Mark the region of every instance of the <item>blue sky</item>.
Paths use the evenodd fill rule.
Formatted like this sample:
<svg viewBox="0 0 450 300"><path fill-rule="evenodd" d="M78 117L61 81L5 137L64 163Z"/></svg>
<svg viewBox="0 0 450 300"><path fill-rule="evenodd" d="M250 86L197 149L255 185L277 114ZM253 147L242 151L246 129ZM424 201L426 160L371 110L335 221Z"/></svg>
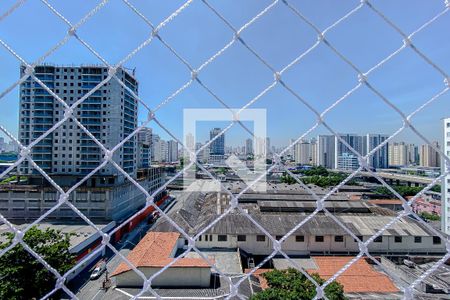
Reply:
<svg viewBox="0 0 450 300"><path fill-rule="evenodd" d="M320 112L325 109L358 83L357 73L322 43L284 74L282 80ZM316 42L316 35L312 29L294 14L281 2L242 32L242 38L276 70L280 70ZM273 82L273 73L240 43L235 43L198 75L201 80L231 107L239 109ZM410 113L445 87L442 76L410 49L406 49L369 76L370 83L405 113ZM369 69L402 45L402 37L367 7L363 8L326 34L327 40L364 72ZM230 41L234 33L201 1L195 0L192 4L160 31L161 37L195 68L200 65ZM78 34L111 64L115 64L150 36L150 28L121 1L112 0L78 30ZM63 38L68 27L39 1L29 1L0 23L0 37L28 62L34 61ZM139 95L148 106L155 107L190 79L190 72L160 41L155 40L124 65L129 68L136 68L136 75L140 83ZM393 134L402 124L400 117L368 88L362 87L326 115L326 122L338 132ZM277 85L250 107L267 109L267 131L274 145L286 145L289 139L299 137L315 123L315 116L283 87ZM444 0L375 0L371 2L405 32L410 33L444 9ZM156 113L157 118L178 137L182 137L183 108L222 108L220 104L198 84L194 83ZM450 74L450 40L447 35L450 24L449 12L414 37L413 44L446 72ZM352 1L317 0L301 1L291 0L292 4L319 28L323 30L359 4L358 0ZM210 0L211 4L237 29L272 2L264 0ZM429 140L441 140L440 119L450 115L450 94L445 94L411 120ZM60 64L101 63L74 38L48 58L45 62ZM153 23L158 24L180 6L184 1L129 0ZM76 23L99 1L48 0L52 5L71 22ZM1 99L0 123L16 135L18 122L18 88ZM19 62L0 46L0 92L19 78ZM229 134L227 140L230 144L241 143L249 136L236 126ZM406 131L396 139L419 143L423 143L410 131ZM0 16L16 1L4 0L0 2ZM324 127L318 127L310 136L329 133ZM152 128L164 138L169 137L153 123ZM200 140L206 140L209 132L205 129L200 135ZM140 118L145 120L146 112L141 107Z"/></svg>

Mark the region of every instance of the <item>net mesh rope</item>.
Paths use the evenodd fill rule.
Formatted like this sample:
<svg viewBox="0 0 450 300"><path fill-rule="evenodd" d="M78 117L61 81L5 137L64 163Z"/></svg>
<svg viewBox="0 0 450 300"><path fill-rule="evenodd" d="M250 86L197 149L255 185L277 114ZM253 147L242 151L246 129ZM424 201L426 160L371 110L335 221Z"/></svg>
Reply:
<svg viewBox="0 0 450 300"><path fill-rule="evenodd" d="M408 286L401 288L405 299L412 299L416 287L450 258L450 240L415 214L411 207L415 200L442 180L450 171L450 159L415 128L410 119L450 90L450 78L447 73L424 54L413 42L415 36L449 12L450 4L448 0L442 2L442 11L411 33L405 33L369 0L362 0L352 9L325 29L321 30L288 0L274 0L240 28L235 27L207 0L199 1L229 28L234 35L231 40L198 67L194 67L164 40L160 32L184 11L190 9L193 0L188 0L156 26L137 8L129 0L122 0L133 13L147 24L151 33L149 37L116 64L111 64L79 35L77 30L106 5L110 0L101 1L81 19L75 25L68 20L46 0L40 1L67 26L67 35L34 62L27 62L0 37L0 44L25 67L24 75L0 94L1 99L30 77L34 80L64 107L64 117L43 134L28 145L24 145L1 124L0 130L18 145L20 151L18 160L0 175L0 179L26 160L57 190L59 198L55 205L25 228L21 230L0 214L0 220L15 234L12 243L0 251L0 256L19 244L56 277L55 288L42 298L47 299L60 289L72 298L78 297L64 284L68 275L107 247L141 277L144 283L141 292L132 297L137 298L149 291L155 298L161 298L152 287L152 280L193 250L211 265L212 269L229 283L229 294L225 295L226 299L234 297L246 298L238 293L239 285L274 256L281 255L308 278L316 287L316 299L327 298L323 289L363 256L369 258L393 279L397 277L368 252L368 245L403 217L412 215L430 231L445 243L447 253ZM316 117L316 123L282 151L273 155L273 164L260 176L235 195L229 190L195 159L191 159L182 170L151 194L113 160L113 154L143 128L152 123L157 125L176 141L194 158L219 137L237 124L253 135L239 120L239 114L251 106L276 86L281 86L311 111ZM173 134L164 125L162 120L158 119L158 110L175 99L183 90L196 83L225 108L232 109L201 80L202 70L222 55L235 43L240 43L263 65L273 73L273 81L239 110L232 121L215 137L193 153ZM407 127L442 156L447 172L436 178L416 195L407 201L369 167L368 159ZM280 239L275 238L238 204L239 197L275 168L281 168L312 195L316 201L316 209ZM321 285L283 251L282 243L297 230L319 213L323 212L358 242L359 253ZM273 243L273 252L247 273L239 276L237 281L222 273L208 257L197 248L196 240L232 211L236 211L248 218ZM341 187L363 170L367 171L402 202L403 210L394 218L366 241L362 241L324 206L325 201ZM283 164L281 157L289 152L293 146L319 126L323 126L358 158L359 168L321 198ZM167 265L148 278L110 243L111 236L151 205L188 241L187 249ZM62 205L67 205L102 237L101 245L64 274L59 273L23 241L24 234L33 226L38 224ZM154 197L195 164L213 180L221 185L222 192L228 194L231 200L229 207L212 222L195 235L191 236L154 203ZM111 164L146 196L146 205L110 232L106 234L69 201L69 194L107 164ZM327 114L361 87L367 87L394 111L403 120L403 125L379 145L363 156L348 144L326 121ZM69 119L70 119L102 149L104 156L103 162L76 184L66 191L31 159L31 149L42 140ZM73 115L74 109L110 80L115 80L134 97L148 111L147 120L113 148L108 149ZM293 90L283 79L283 75L321 44L329 48L333 53L354 70L359 82L320 113L308 101ZM443 78L442 90L426 101L410 114L405 114L370 82L369 76L401 52L408 48L412 50ZM108 70L108 77L70 106L34 75L34 68L72 39L75 39L101 61ZM184 84L153 108L148 105L116 75L117 70L140 51L156 40L160 41L192 74ZM278 71L242 38L241 33L277 6L284 6L317 33L317 39L310 47ZM400 47L366 71L360 69L328 40L326 34L359 12L364 7L369 8L373 14L382 19L393 31L397 32L402 43ZM27 1L19 0L0 16L0 22L9 17Z"/></svg>

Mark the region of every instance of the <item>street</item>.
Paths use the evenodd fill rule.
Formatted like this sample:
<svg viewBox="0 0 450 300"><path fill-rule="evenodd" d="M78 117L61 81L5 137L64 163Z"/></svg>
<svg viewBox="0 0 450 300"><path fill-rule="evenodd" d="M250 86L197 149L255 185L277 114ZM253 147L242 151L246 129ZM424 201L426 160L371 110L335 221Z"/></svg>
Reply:
<svg viewBox="0 0 450 300"><path fill-rule="evenodd" d="M102 283L105 279L106 273L110 274L117 268L121 261L121 258L108 248L104 256L106 263L107 272L105 272L98 278L94 280L89 279L92 270L84 272L72 281L71 285L75 286L75 291L72 289L79 299L101 299L105 292L102 288ZM116 244L116 248L122 255L126 257L130 251L139 241L151 226L143 222L144 223L138 226L128 234L126 234L122 241Z"/></svg>
<svg viewBox="0 0 450 300"><path fill-rule="evenodd" d="M104 272L100 277L95 280L90 280L90 276L94 266L88 271L83 272L70 282L70 288L76 295L80 299L90 299L95 300L102 299L106 291L102 289L102 284L106 277L106 273L111 274L118 266L122 260L119 256L114 253L111 249L107 248L103 257L106 262L106 268L107 272ZM148 224L144 221L129 233L125 234L121 241L115 244L115 247L125 258L136 245L153 225L154 224ZM173 198L165 203L160 207L165 211L170 209ZM110 286L114 286L113 278Z"/></svg>

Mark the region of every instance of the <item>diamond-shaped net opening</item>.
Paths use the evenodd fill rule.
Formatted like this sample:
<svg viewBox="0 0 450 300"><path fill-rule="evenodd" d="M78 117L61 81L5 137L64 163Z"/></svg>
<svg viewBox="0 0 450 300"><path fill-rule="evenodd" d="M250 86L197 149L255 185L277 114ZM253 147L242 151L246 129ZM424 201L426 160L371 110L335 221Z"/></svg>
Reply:
<svg viewBox="0 0 450 300"><path fill-rule="evenodd" d="M17 150L18 156L8 159L0 174L0 219L2 232L0 253L2 298L23 290L23 298L93 298L93 289L105 296L113 289L124 297L197 297L207 290L209 297L245 299L264 288L284 290L293 287L264 274L275 267L292 285L303 284L305 298L327 298L337 288L350 295L368 292L348 287L378 277L377 284L384 285L384 291L410 298L432 292L448 293L448 266L450 242L436 223L438 214L447 219L447 204L438 211L436 199L447 184L450 161L447 143L442 148L422 134L424 128L415 124L429 120L425 116L446 109L444 98L449 88L448 64L434 49L446 49L438 28L448 25L448 0L416 10L406 3L355 1L333 8L275 0L257 4L237 3L244 8L238 13L225 4L202 1L143 5L132 1L100 1L90 7L65 6L55 1L28 2L19 0L0 5L0 40L6 68L20 70L20 77L0 85L0 98L4 106L13 105L15 92L20 94L19 135L15 135L9 115L0 128L11 150ZM239 180L239 171L229 173L229 167L210 168L206 162L214 144L236 127L250 139L256 136L238 117L248 109L268 106L276 96L287 100L273 110L297 109L304 113L287 147L273 149L263 142L268 158L264 170L252 173L253 163L239 166L252 177ZM226 109L233 117L204 145L190 145L170 123L170 109L190 108L189 93L205 95L210 107ZM422 165L442 165L441 174L433 177L378 171L389 166L416 163L418 150L396 141L407 133L424 144L420 150L432 157ZM56 243L58 232L37 230L54 217L68 223L78 221L90 231L67 257L64 245ZM189 176L216 187L216 192L184 190L167 195L166 188L186 188L180 182ZM160 154L172 146L171 156L178 157L178 144L186 152L181 164L163 169L149 167L153 161L177 162ZM343 133L346 122L356 128L362 121L387 134L361 136ZM76 67L45 64L63 58L95 59L96 65ZM172 144L160 144L157 139L145 140L144 132L150 124L172 139ZM138 71L126 68L130 65L141 65L155 78L143 94ZM203 287L184 295L181 289L167 289L168 281L179 288L188 285L190 279ZM400 162L387 162L388 148L406 153ZM28 281L16 286L17 280L1 274L12 268ZM25 30L37 26L30 13L45 19L45 30ZM22 269L31 270L47 285L34 286L33 277L20 273ZM409 21L397 15L404 9L420 16ZM288 118L268 122L270 130L277 130ZM183 277L181 269L195 269L199 276ZM264 177L270 180L265 193L257 190ZM26 210L24 224L17 224L17 215ZM295 164L308 165L314 163L323 167L298 168ZM320 137L313 143L305 140L318 132ZM150 145L158 143L157 153L149 153ZM411 257L412 249L427 258ZM253 160L253 151L245 151L246 159ZM415 89L425 81L430 82L425 89ZM83 286L89 275L94 282ZM390 120L390 124L382 124L377 119ZM62 261L73 254L75 261ZM329 149L320 154L316 147ZM400 185L403 180L415 186ZM101 219L111 221L100 226ZM357 216L364 211L371 216Z"/></svg>

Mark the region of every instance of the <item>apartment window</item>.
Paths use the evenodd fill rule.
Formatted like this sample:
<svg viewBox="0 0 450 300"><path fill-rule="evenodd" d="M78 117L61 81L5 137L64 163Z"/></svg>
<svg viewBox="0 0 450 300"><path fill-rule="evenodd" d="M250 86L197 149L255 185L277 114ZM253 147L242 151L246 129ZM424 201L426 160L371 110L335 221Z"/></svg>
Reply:
<svg viewBox="0 0 450 300"><path fill-rule="evenodd" d="M276 235L276 240L281 240L283 236L279 235Z"/></svg>
<svg viewBox="0 0 450 300"><path fill-rule="evenodd" d="M433 244L441 244L441 238L437 236L433 236Z"/></svg>
<svg viewBox="0 0 450 300"><path fill-rule="evenodd" d="M418 236L417 236L415 237L414 238L414 243L421 243L422 241L422 237Z"/></svg>
<svg viewBox="0 0 450 300"><path fill-rule="evenodd" d="M395 236L394 238L394 242L397 243L401 243L402 241L402 237L400 236Z"/></svg>
<svg viewBox="0 0 450 300"><path fill-rule="evenodd" d="M315 236L315 241L318 242L324 242L324 236Z"/></svg>
<svg viewBox="0 0 450 300"><path fill-rule="evenodd" d="M343 242L344 241L344 237L341 235L337 235L339 236L335 236L334 239L335 242Z"/></svg>
<svg viewBox="0 0 450 300"><path fill-rule="evenodd" d="M363 242L363 236L357 236L358 239ZM354 239L354 242L358 242L358 240Z"/></svg>
<svg viewBox="0 0 450 300"><path fill-rule="evenodd" d="M198 241L200 241L201 243L202 239L202 236L200 235L198 239Z"/></svg>
<svg viewBox="0 0 450 300"><path fill-rule="evenodd" d="M376 243L382 243L382 236L379 236L375 238L374 241Z"/></svg>
<svg viewBox="0 0 450 300"><path fill-rule="evenodd" d="M218 240L219 242L223 242L227 241L227 235L218 235Z"/></svg>
<svg viewBox="0 0 450 300"><path fill-rule="evenodd" d="M264 235L257 235L256 238L257 241L260 242L265 242L266 236Z"/></svg>
<svg viewBox="0 0 450 300"><path fill-rule="evenodd" d="M304 236L302 235L299 235L295 236L296 243L297 242L304 242Z"/></svg>
<svg viewBox="0 0 450 300"><path fill-rule="evenodd" d="M246 240L246 235L238 235L237 237L237 241L241 242L245 242Z"/></svg>

